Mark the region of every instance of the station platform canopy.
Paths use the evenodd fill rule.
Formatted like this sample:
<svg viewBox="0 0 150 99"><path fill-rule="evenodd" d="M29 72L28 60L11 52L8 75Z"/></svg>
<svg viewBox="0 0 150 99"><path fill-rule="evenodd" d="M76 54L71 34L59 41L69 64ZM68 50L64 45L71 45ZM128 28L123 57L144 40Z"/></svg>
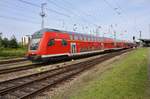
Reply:
<svg viewBox="0 0 150 99"><path fill-rule="evenodd" d="M142 45L146 47L150 47L150 39L139 39L142 43Z"/></svg>

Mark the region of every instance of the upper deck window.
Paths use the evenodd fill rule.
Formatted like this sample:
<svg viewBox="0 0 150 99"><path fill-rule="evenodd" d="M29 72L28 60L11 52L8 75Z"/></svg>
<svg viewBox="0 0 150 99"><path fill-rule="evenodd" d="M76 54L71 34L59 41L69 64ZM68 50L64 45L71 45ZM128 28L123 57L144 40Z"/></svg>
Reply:
<svg viewBox="0 0 150 99"><path fill-rule="evenodd" d="M79 40L82 40L82 35L79 35Z"/></svg>
<svg viewBox="0 0 150 99"><path fill-rule="evenodd" d="M54 39L50 39L48 43L48 46L53 46L55 44L55 40Z"/></svg>
<svg viewBox="0 0 150 99"><path fill-rule="evenodd" d="M73 40L73 36L74 35L70 34L70 40Z"/></svg>
<svg viewBox="0 0 150 99"><path fill-rule="evenodd" d="M84 36L84 41L86 41L86 36Z"/></svg>
<svg viewBox="0 0 150 99"><path fill-rule="evenodd" d="M78 35L74 35L74 39L77 40L78 40Z"/></svg>
<svg viewBox="0 0 150 99"><path fill-rule="evenodd" d="M64 39L62 39L62 45L65 46L67 45L67 41Z"/></svg>

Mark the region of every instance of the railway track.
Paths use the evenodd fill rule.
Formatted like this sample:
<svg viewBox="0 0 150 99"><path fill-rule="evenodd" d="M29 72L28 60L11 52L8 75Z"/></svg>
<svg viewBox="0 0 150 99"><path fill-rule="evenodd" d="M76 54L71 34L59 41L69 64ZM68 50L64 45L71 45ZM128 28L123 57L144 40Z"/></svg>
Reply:
<svg viewBox="0 0 150 99"><path fill-rule="evenodd" d="M0 61L0 65L5 64L7 64L19 62L26 61L28 59L22 58L15 58L17 59L12 59L2 60Z"/></svg>
<svg viewBox="0 0 150 99"><path fill-rule="evenodd" d="M45 66L47 66L51 64L54 64L64 62L69 60L54 61L51 63L45 63L47 64L41 63L39 64L35 63L25 64L23 63L27 63L30 61L21 59L19 62L18 60L14 62L10 62L9 64L9 62L6 64L0 64L0 74L4 74L13 72L17 72L18 71L31 69L40 67ZM102 53L100 54L110 53L114 51L111 51L109 52L105 51ZM89 57L92 55L88 55L90 56L87 56L83 57L83 56L80 58L84 57L82 58ZM21 65L18 65L19 64Z"/></svg>
<svg viewBox="0 0 150 99"><path fill-rule="evenodd" d="M15 65L26 64L30 62L31 61L26 60L24 61L23 61L11 63L4 64L0 64L0 68L3 67L12 67L10 66Z"/></svg>
<svg viewBox="0 0 150 99"><path fill-rule="evenodd" d="M42 67L44 65L40 64L26 64L28 65L24 65L15 67L9 67L1 69L0 70L0 74L4 74L8 73L15 72L23 70L26 70L34 68Z"/></svg>
<svg viewBox="0 0 150 99"><path fill-rule="evenodd" d="M111 53L106 54L97 58L82 62L74 64L67 66L54 69L31 75L25 76L20 78L16 78L11 80L4 81L0 83L0 99L25 99L30 97L30 98L35 95L43 91L48 88L50 88L57 84L58 84L63 81L64 81L69 78L81 72L90 68L99 63L109 59L113 57L121 54L126 52L128 50L125 50L123 51Z"/></svg>

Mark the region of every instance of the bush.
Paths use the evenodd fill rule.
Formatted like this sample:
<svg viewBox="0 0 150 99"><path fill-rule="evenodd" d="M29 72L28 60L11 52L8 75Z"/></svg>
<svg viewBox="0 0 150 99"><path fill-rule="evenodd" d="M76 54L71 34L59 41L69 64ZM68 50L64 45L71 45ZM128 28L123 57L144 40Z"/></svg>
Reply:
<svg viewBox="0 0 150 99"><path fill-rule="evenodd" d="M18 48L14 49L10 48L1 48L0 51L1 49L0 53L0 57L7 57L11 58L16 57L24 57L26 53L27 49L23 48Z"/></svg>
<svg viewBox="0 0 150 99"><path fill-rule="evenodd" d="M2 38L0 35L0 48L18 48L19 46L19 44L16 39L14 35L13 35L9 41L9 39L5 37L6 38Z"/></svg>

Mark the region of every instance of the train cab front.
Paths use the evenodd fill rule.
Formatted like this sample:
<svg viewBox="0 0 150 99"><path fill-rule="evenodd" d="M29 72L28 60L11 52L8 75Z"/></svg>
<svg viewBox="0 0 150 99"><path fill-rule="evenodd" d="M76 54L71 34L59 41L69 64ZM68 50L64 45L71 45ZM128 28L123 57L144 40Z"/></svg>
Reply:
<svg viewBox="0 0 150 99"><path fill-rule="evenodd" d="M28 52L26 56L27 56L27 59L32 61L33 62L41 62L42 61L39 49L40 43L41 38L34 35L32 35L32 39L31 40L28 48Z"/></svg>
<svg viewBox="0 0 150 99"><path fill-rule="evenodd" d="M27 56L27 59L32 61L33 62L41 62L42 61L41 56L34 52L30 52L32 51L28 52L26 56Z"/></svg>

